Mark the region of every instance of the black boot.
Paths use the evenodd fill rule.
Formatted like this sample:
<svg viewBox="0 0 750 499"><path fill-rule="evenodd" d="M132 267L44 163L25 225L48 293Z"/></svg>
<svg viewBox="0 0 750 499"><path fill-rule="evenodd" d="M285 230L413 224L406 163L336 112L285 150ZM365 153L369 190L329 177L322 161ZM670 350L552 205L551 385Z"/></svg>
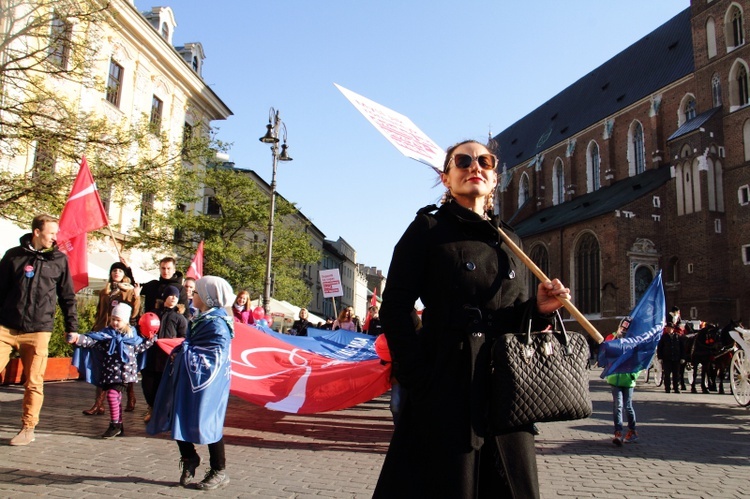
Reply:
<svg viewBox="0 0 750 499"><path fill-rule="evenodd" d="M124 430L122 422L110 422L108 429L103 433L101 437L105 439L110 439L114 438L118 436L124 436Z"/></svg>
<svg viewBox="0 0 750 499"><path fill-rule="evenodd" d="M180 467L182 471L180 479L180 485L185 487L192 483L195 476L195 472L197 468L201 463L201 457L197 455L192 458L181 458L180 463Z"/></svg>

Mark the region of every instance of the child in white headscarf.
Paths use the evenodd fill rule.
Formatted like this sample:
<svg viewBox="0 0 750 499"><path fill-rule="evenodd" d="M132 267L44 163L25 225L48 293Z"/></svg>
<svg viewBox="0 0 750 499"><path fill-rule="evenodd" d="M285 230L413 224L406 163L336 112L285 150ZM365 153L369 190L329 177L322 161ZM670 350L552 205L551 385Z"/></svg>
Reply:
<svg viewBox="0 0 750 499"><path fill-rule="evenodd" d="M101 437L107 439L124 435L121 405L122 393L126 388L128 383L136 383L138 379L138 371L137 354L143 352L153 345L155 338L145 340L134 332L133 328L129 325L132 309L128 304L120 303L112 308L109 320L109 326L98 332L82 335L71 333L68 340L81 348L96 348L100 354L92 357L92 362L100 363L95 368L99 374L96 384L102 388L109 406L111 418L110 426Z"/></svg>
<svg viewBox="0 0 750 499"><path fill-rule="evenodd" d="M186 340L172 351L170 364L166 369L156 399L151 420L147 428L148 433L153 434L170 430L172 438L176 440L181 454L180 466L182 470L180 484L184 487L192 485L197 467L201 465L201 459L196 450L195 444L208 444L210 467L202 481L193 485L198 489L209 490L225 486L230 481L225 469L226 462L223 435L223 426L229 393L230 379L230 347L233 336L233 316L224 309L231 306L235 299L233 289L222 277L206 276L195 282L194 304L199 311L190 324Z"/></svg>

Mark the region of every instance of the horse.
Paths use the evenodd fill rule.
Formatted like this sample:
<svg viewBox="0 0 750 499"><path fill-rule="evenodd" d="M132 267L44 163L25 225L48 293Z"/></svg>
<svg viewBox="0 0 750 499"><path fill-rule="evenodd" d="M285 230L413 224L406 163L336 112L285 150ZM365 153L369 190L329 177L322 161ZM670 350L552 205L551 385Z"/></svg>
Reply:
<svg viewBox="0 0 750 499"><path fill-rule="evenodd" d="M721 328L714 324L708 324L696 333L685 335L685 352L687 357L693 365L694 373L691 389L691 393L697 393L696 384L698 377L698 367L701 366L701 393L708 393L716 390L716 380L718 379L719 394L724 394L723 381L731 363L731 359L734 348L734 341L729 334L739 323L731 320L727 325Z"/></svg>

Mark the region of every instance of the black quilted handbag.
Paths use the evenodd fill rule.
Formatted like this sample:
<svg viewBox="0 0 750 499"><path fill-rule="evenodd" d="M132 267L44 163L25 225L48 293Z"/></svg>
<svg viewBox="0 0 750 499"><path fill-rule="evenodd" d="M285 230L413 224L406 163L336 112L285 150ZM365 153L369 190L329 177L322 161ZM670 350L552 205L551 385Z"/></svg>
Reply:
<svg viewBox="0 0 750 499"><path fill-rule="evenodd" d="M492 348L490 420L493 429L502 431L538 422L562 421L586 418L592 414L592 406L589 392L587 363L589 348L586 339L581 333L566 331L560 316L557 312L554 330L542 332L531 332L531 320L525 320L523 324L528 324L526 331L516 334L503 334L497 338Z"/></svg>

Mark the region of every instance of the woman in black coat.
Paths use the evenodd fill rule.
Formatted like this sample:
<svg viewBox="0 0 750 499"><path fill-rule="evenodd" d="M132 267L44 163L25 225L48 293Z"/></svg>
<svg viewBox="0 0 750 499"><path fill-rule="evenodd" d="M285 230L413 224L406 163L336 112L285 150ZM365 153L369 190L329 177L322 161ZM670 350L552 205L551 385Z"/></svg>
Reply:
<svg viewBox="0 0 750 499"><path fill-rule="evenodd" d="M415 498L538 497L539 493L532 427L503 432L494 431L488 421L489 353L492 339L499 333L518 331L527 309L535 328L543 329L550 321L550 315L562 305L556 296L569 297L569 291L557 279L539 285L537 299L527 299L525 266L499 239L496 219L490 217L497 180L497 160L482 143L467 140L448 149L441 179L448 190L443 206L422 208L395 248L379 316L392 354L395 375L407 394L375 491L374 498ZM418 297L424 305L421 330L415 329L411 314Z"/></svg>

